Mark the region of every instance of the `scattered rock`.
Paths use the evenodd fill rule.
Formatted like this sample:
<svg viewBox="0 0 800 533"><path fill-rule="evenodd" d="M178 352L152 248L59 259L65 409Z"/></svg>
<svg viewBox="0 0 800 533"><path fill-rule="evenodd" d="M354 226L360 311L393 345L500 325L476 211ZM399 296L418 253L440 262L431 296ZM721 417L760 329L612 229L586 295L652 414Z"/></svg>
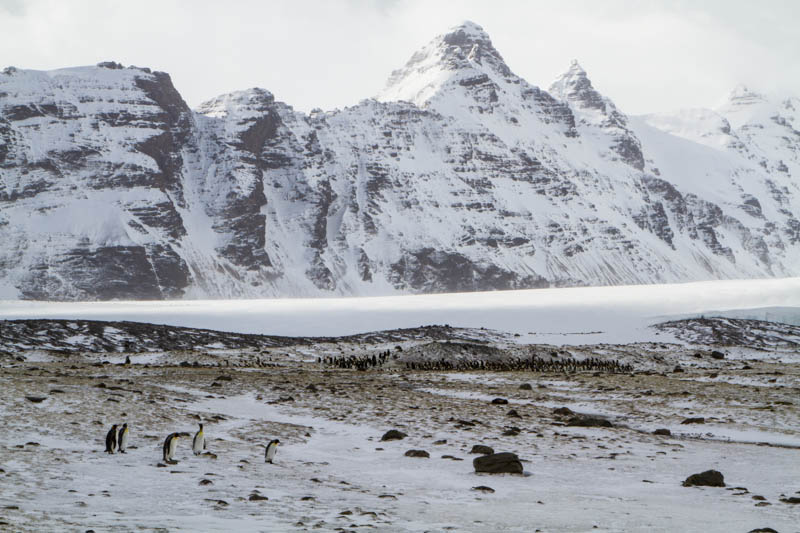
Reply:
<svg viewBox="0 0 800 533"><path fill-rule="evenodd" d="M477 454L488 455L494 454L493 448L483 445L474 445L469 453L473 454Z"/></svg>
<svg viewBox="0 0 800 533"><path fill-rule="evenodd" d="M40 403L47 399L46 397L40 396L26 396L25 398L29 401L33 403Z"/></svg>
<svg viewBox="0 0 800 533"><path fill-rule="evenodd" d="M496 491L490 487L486 486L475 486L477 487L472 487L472 489L470 490L486 493L493 493Z"/></svg>
<svg viewBox="0 0 800 533"><path fill-rule="evenodd" d="M709 470L698 474L694 474L688 477L683 483L683 487L700 486L721 487L725 487L724 476L719 472L715 470Z"/></svg>
<svg viewBox="0 0 800 533"><path fill-rule="evenodd" d="M531 384L527 383L524 383L519 386L520 391L521 390L532 390L532 388Z"/></svg>
<svg viewBox="0 0 800 533"><path fill-rule="evenodd" d="M613 427L613 424L608 420L603 418L588 416L576 416L567 421L567 426L584 427Z"/></svg>
<svg viewBox="0 0 800 533"><path fill-rule="evenodd" d="M494 398L491 402L492 404L497 405L506 405L509 403L507 399L501 398Z"/></svg>
<svg viewBox="0 0 800 533"><path fill-rule="evenodd" d="M747 533L778 533L777 531L771 528L767 527L766 528L762 528L754 529Z"/></svg>
<svg viewBox="0 0 800 533"><path fill-rule="evenodd" d="M473 465L475 469L476 473L487 473L496 474L500 473L523 474L523 467L517 455L509 452L502 452L489 455L485 455L478 457L473 460Z"/></svg>
<svg viewBox="0 0 800 533"><path fill-rule="evenodd" d="M450 455L442 455L441 458L444 459L449 459L455 461L463 461L463 459L461 458Z"/></svg>
<svg viewBox="0 0 800 533"><path fill-rule="evenodd" d="M202 479L199 483L199 485L212 485L213 483L211 480L207 479Z"/></svg>
<svg viewBox="0 0 800 533"><path fill-rule="evenodd" d="M520 418L521 418L521 415L514 409L512 409L508 411L507 416L511 417Z"/></svg>
<svg viewBox="0 0 800 533"><path fill-rule="evenodd" d="M673 370L673 373L683 373L684 371L684 370L680 365L676 365Z"/></svg>
<svg viewBox="0 0 800 533"><path fill-rule="evenodd" d="M432 443L435 445L443 445L447 444L447 440L445 439L441 439L434 442Z"/></svg>
<svg viewBox="0 0 800 533"><path fill-rule="evenodd" d="M660 428L655 430L654 430L653 434L657 435L670 436L671 436L671 431L668 429L664 428Z"/></svg>
<svg viewBox="0 0 800 533"><path fill-rule="evenodd" d="M427 458L431 457L427 451L423 450L419 450L411 449L413 450L409 450L403 454L407 457Z"/></svg>
<svg viewBox="0 0 800 533"><path fill-rule="evenodd" d="M764 496L760 495L753 495L752 498L753 500L760 501L765 501L766 499Z"/></svg>
<svg viewBox="0 0 800 533"><path fill-rule="evenodd" d="M704 424L705 422L705 418L703 417L689 417L691 418L687 418L680 423L684 425L693 424Z"/></svg>
<svg viewBox="0 0 800 533"><path fill-rule="evenodd" d="M715 350L710 353L710 354L713 359L720 360L724 359L725 355L722 352Z"/></svg>
<svg viewBox="0 0 800 533"><path fill-rule="evenodd" d="M569 416L574 415L574 412L570 409L566 407L560 407L562 408L558 408L554 409L553 414L561 416Z"/></svg>
<svg viewBox="0 0 800 533"><path fill-rule="evenodd" d="M248 498L249 501L266 501L270 498L263 496L257 493L252 493Z"/></svg>
<svg viewBox="0 0 800 533"><path fill-rule="evenodd" d="M519 435L521 431L520 428L516 427L510 427L502 433L502 436L515 436Z"/></svg>
<svg viewBox="0 0 800 533"><path fill-rule="evenodd" d="M792 497L785 498L781 498L780 501L784 503L791 504L800 504L800 497L796 497L792 496Z"/></svg>
<svg viewBox="0 0 800 533"><path fill-rule="evenodd" d="M388 431L382 436L381 441L402 440L408 435L396 429L393 429Z"/></svg>

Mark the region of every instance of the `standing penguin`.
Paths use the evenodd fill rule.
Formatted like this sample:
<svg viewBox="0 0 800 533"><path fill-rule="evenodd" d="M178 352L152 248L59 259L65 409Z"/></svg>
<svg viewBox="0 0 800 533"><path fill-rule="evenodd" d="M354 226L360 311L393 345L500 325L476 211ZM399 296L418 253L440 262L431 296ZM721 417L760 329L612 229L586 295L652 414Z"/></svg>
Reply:
<svg viewBox="0 0 800 533"><path fill-rule="evenodd" d="M272 439L266 447L265 458L265 462L272 464L278 445L280 441L277 439Z"/></svg>
<svg viewBox="0 0 800 533"><path fill-rule="evenodd" d="M166 439L163 446L163 458L164 462L172 462L176 447L179 436L179 433L171 433Z"/></svg>
<svg viewBox="0 0 800 533"><path fill-rule="evenodd" d="M205 438L203 430L203 423L199 423L199 429L193 439L192 449L195 455L200 455L205 448Z"/></svg>
<svg viewBox="0 0 800 533"><path fill-rule="evenodd" d="M118 430L117 441L118 448L120 453L125 453L126 447L127 449L129 431L127 423L124 423L122 427Z"/></svg>
<svg viewBox="0 0 800 533"><path fill-rule="evenodd" d="M106 439L106 447L105 452L113 454L117 449L117 426L118 425L114 424L107 434Z"/></svg>

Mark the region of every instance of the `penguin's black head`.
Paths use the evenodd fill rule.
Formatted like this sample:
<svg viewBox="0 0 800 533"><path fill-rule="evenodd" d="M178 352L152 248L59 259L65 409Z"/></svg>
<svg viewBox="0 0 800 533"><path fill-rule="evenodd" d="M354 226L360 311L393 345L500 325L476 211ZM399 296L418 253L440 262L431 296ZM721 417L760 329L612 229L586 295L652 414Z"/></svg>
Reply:
<svg viewBox="0 0 800 533"><path fill-rule="evenodd" d="M279 439L274 439L271 441L271 445L273 443L277 445L278 444L280 443Z"/></svg>
<svg viewBox="0 0 800 533"><path fill-rule="evenodd" d="M124 423L122 427L124 428L122 429L127 428L127 423Z"/></svg>
<svg viewBox="0 0 800 533"><path fill-rule="evenodd" d="M203 428L203 424L201 423L199 423L199 429L202 430Z"/></svg>

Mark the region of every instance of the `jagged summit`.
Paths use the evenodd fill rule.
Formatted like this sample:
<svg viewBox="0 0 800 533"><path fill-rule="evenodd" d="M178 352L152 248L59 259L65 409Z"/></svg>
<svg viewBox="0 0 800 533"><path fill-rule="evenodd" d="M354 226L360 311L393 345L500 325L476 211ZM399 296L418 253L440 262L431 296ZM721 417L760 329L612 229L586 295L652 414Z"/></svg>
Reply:
<svg viewBox="0 0 800 533"><path fill-rule="evenodd" d="M743 84L739 84L727 95L727 101L734 104L741 105L746 105L748 104L762 102L766 100L765 96L751 89Z"/></svg>
<svg viewBox="0 0 800 533"><path fill-rule="evenodd" d="M577 60L572 60L570 65L566 72L560 76L556 80L550 87L549 92L556 98L568 103L575 114L579 126L595 134L602 134L610 137L612 151L630 165L639 170L644 169L644 159L641 149L641 143L629 128L627 118L624 114L619 111L611 100L604 96L594 88L586 72L580 65Z"/></svg>
<svg viewBox="0 0 800 533"><path fill-rule="evenodd" d="M274 94L263 88L254 87L249 89L224 94L204 102L197 107L196 111L202 114L218 118L222 118L226 117L232 113L240 113L244 109L250 110L254 112L262 112L269 106L275 102Z"/></svg>
<svg viewBox="0 0 800 533"><path fill-rule="evenodd" d="M482 75L501 78L506 78L513 75L500 54L494 47L488 34L477 24L468 21L450 28L447 32L436 37L421 49L415 52L403 68L393 71L384 89L376 98L381 101L393 101L404 100L423 106L436 94L439 89L451 81L460 81Z"/></svg>
<svg viewBox="0 0 800 533"><path fill-rule="evenodd" d="M727 118L731 123L733 127L737 128L751 122L762 123L770 120L770 116L776 114L779 106L776 100L754 90L744 84L738 84L715 110Z"/></svg>
<svg viewBox="0 0 800 533"><path fill-rule="evenodd" d="M555 97L568 102L576 104L583 108L592 108L604 111L606 110L606 100L593 86L586 72L580 65L577 60L572 59L569 69L556 79L550 87L549 92Z"/></svg>

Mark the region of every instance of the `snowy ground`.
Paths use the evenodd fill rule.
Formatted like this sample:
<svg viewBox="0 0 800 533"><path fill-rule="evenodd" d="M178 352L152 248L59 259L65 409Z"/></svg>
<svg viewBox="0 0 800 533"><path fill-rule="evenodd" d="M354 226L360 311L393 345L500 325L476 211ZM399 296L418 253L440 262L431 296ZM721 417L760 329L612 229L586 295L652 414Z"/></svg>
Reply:
<svg viewBox="0 0 800 533"><path fill-rule="evenodd" d="M0 324L0 521L0 530L17 532L78 531L469 531L744 532L768 526L782 533L800 532L800 505L782 501L800 497L800 356L796 348L796 328L761 325L746 335L728 335L745 321L674 322L669 331L647 327L656 322L719 310L750 319L777 312L789 322L800 314L800 279L592 289L574 289L336 300L74 303L0 302L0 318L68 318L59 330L46 324L10 341L11 324ZM400 361L436 359L483 343L497 354L515 357L531 351L553 357L613 359L634 366L634 373L420 372L406 370ZM524 462L525 476L476 476L469 451L475 443L518 454ZM304 339L256 339L153 328L71 323L79 318L145 321L251 333L300 334ZM188 438L179 443L177 464L158 468L164 436L175 431L195 432L197 422L205 423L210 455L192 456ZM375 354L385 350L402 356L382 369L362 372L329 368L315 362L317 357ZM103 453L104 435L112 423L131 425L131 449L125 455ZM608 417L613 428L572 428L554 408ZM684 488L685 477L711 468L724 473L727 488ZM474 329L425 328L336 339L308 338L424 324L447 324ZM750 345L720 347L689 344L721 334ZM274 466L263 463L264 444L276 436L282 441ZM402 441L380 442L380 435L395 427L409 435ZM123 365L122 341L133 344L132 366ZM431 458L405 457L409 449L425 449ZM704 424L681 424L689 417L704 417ZM658 428L671 429L671 437L652 434ZM194 348L163 348L179 341ZM508 398L508 405L492 405L496 397ZM472 490L480 485L492 487L493 493Z"/></svg>
<svg viewBox="0 0 800 533"><path fill-rule="evenodd" d="M164 530L175 531L566 531L729 532L771 527L782 533L800 531L800 506L780 500L800 496L799 355L789 351L778 357L749 357L750 350L727 347L725 359L710 358L710 348L669 345L585 346L571 350L575 356L611 356L636 364L635 374L501 372L411 372L395 367L367 372L333 369L312 362L317 349L347 354L387 348L353 341L319 346L282 346L261 351L262 366L233 367L253 359L233 351L210 354L190 351L132 355L132 365L102 364L108 354L63 354L21 362L6 355L0 364L0 529L23 532ZM474 443L516 453L524 460L525 476L475 475L469 451ZM194 432L197 422L205 422L210 456L193 457L188 438L179 443L176 465L159 468L163 438L172 431ZM131 449L124 455L103 453L103 440L108 426L125 421L131 425ZM615 428L569 428L554 407L607 417ZM713 468L724 473L727 488L685 488L680 484L688 475ZM263 463L264 444L276 436L282 441L274 466ZM393 427L409 434L403 441L380 442L380 436ZM409 449L424 449L431 458L404 457ZM687 417L705 417L705 424L680 424ZM670 428L671 437L653 435L656 428ZM497 396L510 400L508 406L489 403ZM493 488L493 494L472 490L481 485ZM518 435L502 435L513 426L521 430ZM178 366L184 361L202 363L197 367ZM253 493L269 499L251 501ZM46 398L36 404L28 396ZM507 415L513 407L521 417ZM670 371L679 364L685 372Z"/></svg>
<svg viewBox="0 0 800 533"><path fill-rule="evenodd" d="M459 327L478 328L483 327L522 335L520 341L554 344L619 343L662 340L648 325L674 317L697 316L714 311L714 316L729 313L756 319L775 314L774 309L782 308L782 321L792 323L800 319L800 278L712 281L682 284L550 289L470 293L356 298L255 300L59 303L19 301L0 301L0 319L47 318L110 320L126 320L246 333L295 336L335 336L431 324L448 324Z"/></svg>

